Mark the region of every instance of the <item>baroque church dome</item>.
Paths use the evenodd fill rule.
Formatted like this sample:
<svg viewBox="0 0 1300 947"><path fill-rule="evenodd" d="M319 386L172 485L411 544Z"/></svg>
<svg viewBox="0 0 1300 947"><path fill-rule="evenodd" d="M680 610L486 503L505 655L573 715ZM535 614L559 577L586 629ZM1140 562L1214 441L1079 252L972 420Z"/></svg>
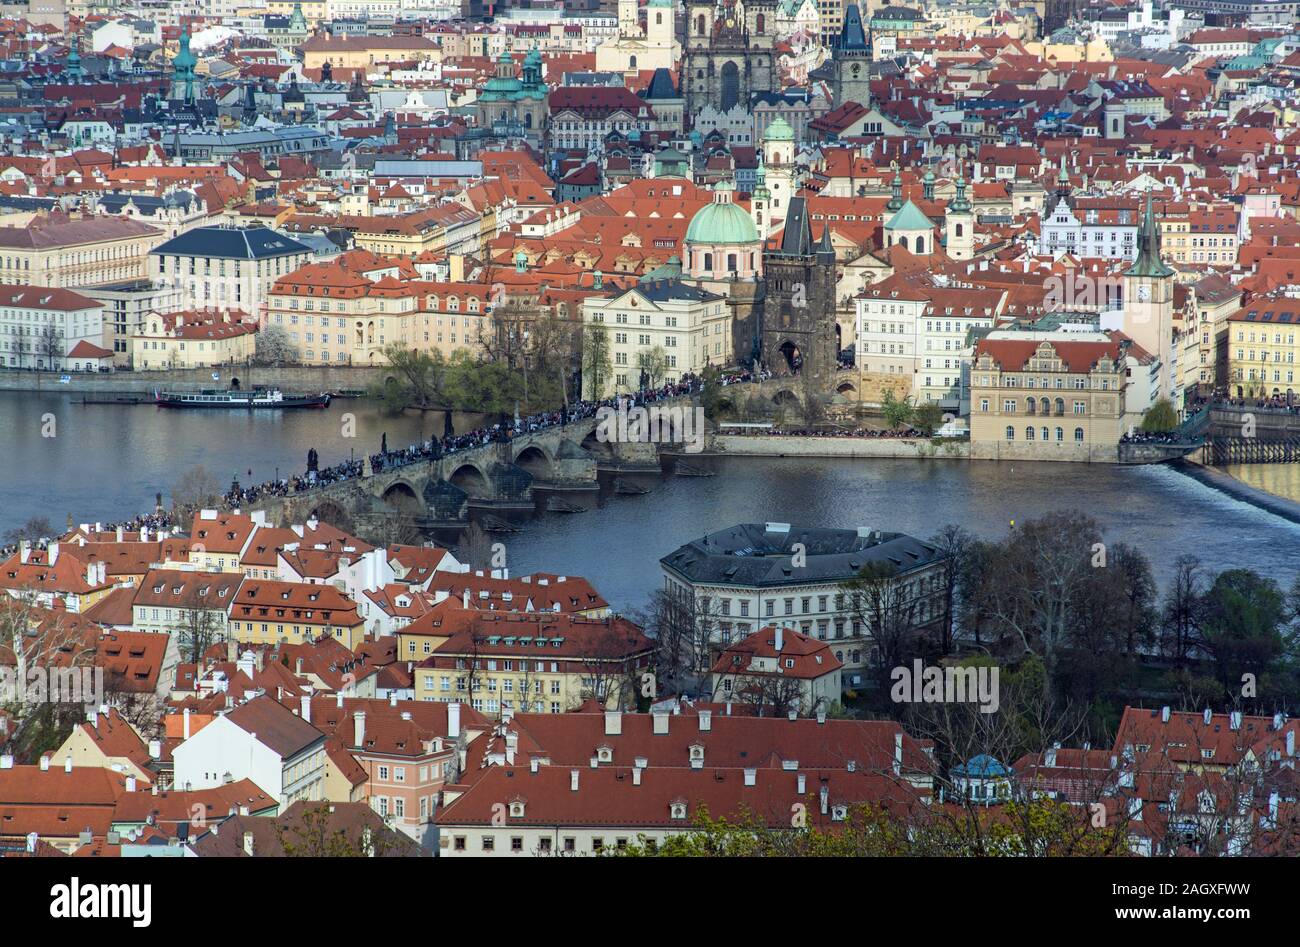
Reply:
<svg viewBox="0 0 1300 947"><path fill-rule="evenodd" d="M730 200L730 192L734 189L729 183L721 182L715 189L716 199L698 211L690 222L685 237L686 243L705 245L740 245L757 243L760 239L755 225L749 214Z"/></svg>

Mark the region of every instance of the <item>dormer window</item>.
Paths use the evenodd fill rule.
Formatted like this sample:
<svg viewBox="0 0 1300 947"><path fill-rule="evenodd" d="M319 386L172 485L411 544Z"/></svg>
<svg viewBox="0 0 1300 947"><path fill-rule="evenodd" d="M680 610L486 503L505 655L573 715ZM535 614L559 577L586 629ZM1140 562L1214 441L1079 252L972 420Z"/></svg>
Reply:
<svg viewBox="0 0 1300 947"><path fill-rule="evenodd" d="M608 747L600 747L597 751L597 758L599 762L607 763L612 761L612 750Z"/></svg>
<svg viewBox="0 0 1300 947"><path fill-rule="evenodd" d="M525 803L521 800L515 800L510 803L509 813L512 818L522 818L525 814Z"/></svg>
<svg viewBox="0 0 1300 947"><path fill-rule="evenodd" d="M689 752L689 758L692 760L704 760L705 749L702 745L696 744L690 747Z"/></svg>
<svg viewBox="0 0 1300 947"><path fill-rule="evenodd" d="M687 807L685 802L679 802L670 803L670 818L677 820L684 820L687 816Z"/></svg>

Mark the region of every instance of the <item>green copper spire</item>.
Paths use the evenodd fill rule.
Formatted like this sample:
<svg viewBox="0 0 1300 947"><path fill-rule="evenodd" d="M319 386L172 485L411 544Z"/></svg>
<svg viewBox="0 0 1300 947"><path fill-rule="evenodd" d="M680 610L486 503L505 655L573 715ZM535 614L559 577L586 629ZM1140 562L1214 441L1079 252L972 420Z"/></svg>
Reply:
<svg viewBox="0 0 1300 947"><path fill-rule="evenodd" d="M1138 236L1138 255L1133 265L1125 272L1127 276L1151 278L1168 278L1175 272L1162 261L1160 251L1160 233L1155 221L1152 202L1152 194L1148 190L1146 207L1143 220Z"/></svg>
<svg viewBox="0 0 1300 947"><path fill-rule="evenodd" d="M895 175L892 184L892 196L886 205L886 209L893 213L897 213L903 207L901 171L896 166Z"/></svg>
<svg viewBox="0 0 1300 947"><path fill-rule="evenodd" d="M963 177L959 175L955 184L956 190L956 195L948 204L948 211L954 213L969 213L971 209L971 202L965 197L966 184Z"/></svg>

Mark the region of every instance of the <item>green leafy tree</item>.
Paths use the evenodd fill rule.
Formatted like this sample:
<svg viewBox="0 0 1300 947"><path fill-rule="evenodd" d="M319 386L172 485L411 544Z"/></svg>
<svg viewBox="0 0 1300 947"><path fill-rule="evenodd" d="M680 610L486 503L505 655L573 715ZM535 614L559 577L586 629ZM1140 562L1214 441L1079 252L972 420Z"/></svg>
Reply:
<svg viewBox="0 0 1300 947"><path fill-rule="evenodd" d="M1145 413L1140 425L1142 431L1150 433L1163 433L1171 431L1178 426L1179 422L1176 411L1170 401L1166 398L1160 398Z"/></svg>
<svg viewBox="0 0 1300 947"><path fill-rule="evenodd" d="M415 350L398 341L384 346L383 353L391 372L390 377L371 386L367 393L370 398L389 411L400 411L410 407L425 409L447 405L447 380L448 366L440 351Z"/></svg>
<svg viewBox="0 0 1300 947"><path fill-rule="evenodd" d="M1288 649L1288 640L1284 635L1288 613L1287 601L1275 582L1250 570L1238 569L1220 573L1202 598L1199 627L1201 647L1213 657L1217 677L1229 699L1242 697L1243 674L1253 674L1258 678L1273 671Z"/></svg>
<svg viewBox="0 0 1300 947"><path fill-rule="evenodd" d="M582 330L582 363L583 382L587 397L594 398L602 397L612 371L611 344L607 327L600 323L585 324Z"/></svg>
<svg viewBox="0 0 1300 947"><path fill-rule="evenodd" d="M924 435L928 437L934 434L943 424L943 410L937 403L927 402L916 407L913 412L911 423Z"/></svg>
<svg viewBox="0 0 1300 947"><path fill-rule="evenodd" d="M892 390L887 390L882 401L882 412L889 427L894 430L912 421L915 410L912 403L911 395L904 395L901 399L896 396Z"/></svg>

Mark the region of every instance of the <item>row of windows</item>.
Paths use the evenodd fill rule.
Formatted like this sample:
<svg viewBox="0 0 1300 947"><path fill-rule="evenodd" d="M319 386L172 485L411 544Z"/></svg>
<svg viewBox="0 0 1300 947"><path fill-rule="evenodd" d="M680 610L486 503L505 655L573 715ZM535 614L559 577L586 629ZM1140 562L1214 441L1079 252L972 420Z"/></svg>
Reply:
<svg viewBox="0 0 1300 947"><path fill-rule="evenodd" d="M1049 427L1041 427L1041 438L1037 437L1035 428L1028 425L1025 429L1025 440L1031 442L1039 439L1045 443L1051 440ZM1081 444L1084 440L1084 429L1079 427L1074 429L1074 441ZM1008 425L1005 430L1005 439L1011 441L1015 439L1015 430L1013 426ZM1055 427L1055 442L1064 443L1064 432L1062 428Z"/></svg>

